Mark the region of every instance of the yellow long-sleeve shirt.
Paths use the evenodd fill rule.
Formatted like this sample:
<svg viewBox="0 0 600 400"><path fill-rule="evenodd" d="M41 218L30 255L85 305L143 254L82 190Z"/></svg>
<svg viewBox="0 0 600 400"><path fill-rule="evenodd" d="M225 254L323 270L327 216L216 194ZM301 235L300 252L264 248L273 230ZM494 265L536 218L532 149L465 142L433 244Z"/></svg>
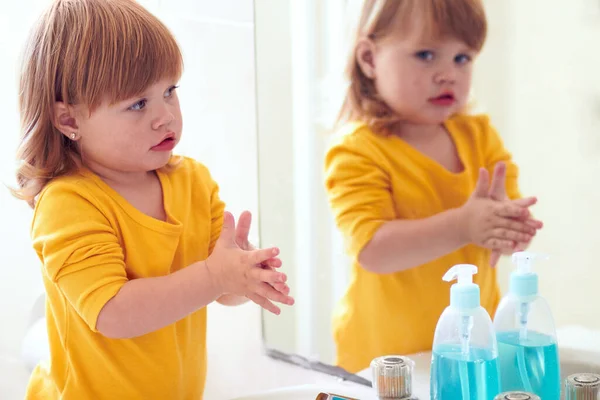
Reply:
<svg viewBox="0 0 600 400"><path fill-rule="evenodd" d="M422 219L462 205L467 201L475 187L480 166L492 170L498 161L507 161L507 192L510 198L519 198L517 182L518 171L500 138L485 116L455 116L444 124L455 144L465 170L459 173L452 173L398 137L378 135L363 123L351 123L345 126L326 155L326 187L330 204L338 227L346 239L347 249L354 260L349 287L334 312L334 339L337 346L337 364L353 373L366 368L374 357L393 354L410 354L431 349L436 323L443 310L449 303L449 284L442 281L442 276L452 265L469 262L480 267L474 280L481 288L481 304L493 316L500 297L495 270L489 266L489 251L474 245L469 245L428 263L405 271L388 274L376 274L361 267L357 261L359 254L383 223L398 219Z"/></svg>
<svg viewBox="0 0 600 400"><path fill-rule="evenodd" d="M33 372L27 392L27 399L98 399L202 399L206 372L206 308L201 309L162 329L131 339L109 339L96 330L97 318L102 308L128 280L168 275L208 256L220 233L224 207L218 196L218 187L205 167L190 159L184 158L178 168L170 172L157 172L162 186L167 221L160 221L140 212L89 170L53 180L42 192L37 202L32 227L33 245L42 263L43 279L47 295L46 312L51 357L49 365L40 365Z"/></svg>

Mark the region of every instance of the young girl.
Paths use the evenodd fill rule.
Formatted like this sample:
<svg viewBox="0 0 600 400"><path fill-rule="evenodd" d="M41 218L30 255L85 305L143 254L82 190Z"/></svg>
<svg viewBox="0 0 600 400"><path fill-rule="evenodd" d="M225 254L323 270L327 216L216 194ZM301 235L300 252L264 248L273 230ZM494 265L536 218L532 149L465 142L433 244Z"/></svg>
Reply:
<svg viewBox="0 0 600 400"><path fill-rule="evenodd" d="M20 108L23 132L18 155L21 165L17 175L20 188L14 193L35 207L32 228L33 245L40 259L47 298L47 324L51 357L49 365L39 365L32 374L27 393L28 399L202 399L206 372L206 306L213 301L232 306L250 299L276 315L281 311L271 301L292 304L284 274L273 270L281 265L277 248L254 250L247 240L250 223L250 213L243 213L236 229L232 215L225 211L216 185L205 166L189 158L174 158L171 152L181 138L182 121L176 89L182 70L182 58L179 47L166 26L132 0L55 0L34 28L24 56L20 92Z"/></svg>
<svg viewBox="0 0 600 400"><path fill-rule="evenodd" d="M486 115L470 116L464 112L471 86L472 62L482 48L486 34L486 20L480 0L365 0L348 69L350 84L340 116L340 134L326 155L326 187L331 207L354 262L349 288L335 312L334 329L338 365L353 372L366 368L374 357L390 354L410 354L431 349L435 327L440 314L449 302L449 285L441 280L443 275L454 264L471 263L480 267L474 281L480 285L482 306L493 316L500 294L493 265L501 254L525 248L542 224L530 217L528 208L536 202L535 198L521 199L517 185L517 169ZM488 182L490 171L494 174L491 187Z"/></svg>

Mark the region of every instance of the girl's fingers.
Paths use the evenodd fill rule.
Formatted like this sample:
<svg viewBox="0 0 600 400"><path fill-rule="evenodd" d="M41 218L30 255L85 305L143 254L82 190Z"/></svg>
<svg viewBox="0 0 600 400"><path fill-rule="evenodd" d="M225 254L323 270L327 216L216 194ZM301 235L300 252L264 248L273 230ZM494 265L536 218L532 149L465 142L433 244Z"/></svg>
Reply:
<svg viewBox="0 0 600 400"><path fill-rule="evenodd" d="M538 202L536 197L528 197L526 198L522 198L514 200L510 200L510 202L518 206L522 207L526 207L526 208L534 205Z"/></svg>
<svg viewBox="0 0 600 400"><path fill-rule="evenodd" d="M251 264L257 265L275 257L279 254L279 249L275 247L271 247L273 248L258 249L246 252L247 261Z"/></svg>
<svg viewBox="0 0 600 400"><path fill-rule="evenodd" d="M264 297L259 295L255 293L254 293L247 296L248 298L249 299L261 307L270 312L276 315L280 315L281 311L280 308L275 305L270 301Z"/></svg>
<svg viewBox="0 0 600 400"><path fill-rule="evenodd" d="M284 283L287 281L287 276L283 273L276 271L272 269L265 269L257 267L252 267L248 273L250 278L255 282L263 282L271 284Z"/></svg>
<svg viewBox="0 0 600 400"><path fill-rule="evenodd" d="M282 261L278 257L274 257L261 263L261 267L262 266L270 268L280 268L282 265Z"/></svg>
<svg viewBox="0 0 600 400"><path fill-rule="evenodd" d="M515 247L515 242L511 240L508 240L496 238L492 238L487 240L483 243L484 248L485 247L494 250L508 249L509 248L511 249Z"/></svg>
<svg viewBox="0 0 600 400"><path fill-rule="evenodd" d="M256 293L261 296L272 301L278 302L283 304L292 305L294 304L294 299L291 297L280 292L270 285L264 282L259 284L256 290Z"/></svg>

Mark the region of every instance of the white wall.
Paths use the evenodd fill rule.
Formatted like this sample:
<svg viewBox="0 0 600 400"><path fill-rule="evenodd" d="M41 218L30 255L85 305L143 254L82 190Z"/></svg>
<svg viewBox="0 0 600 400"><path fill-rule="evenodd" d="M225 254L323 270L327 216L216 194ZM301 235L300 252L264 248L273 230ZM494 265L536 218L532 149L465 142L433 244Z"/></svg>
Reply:
<svg viewBox="0 0 600 400"><path fill-rule="evenodd" d="M511 112L514 117L514 130L508 132L515 155L522 169L523 184L530 194L539 196L540 200L535 212L547 224L536 240L535 248L550 254L552 259L539 265L542 292L549 300L558 324L579 324L600 330L600 316L595 299L600 278L597 259L600 240L597 227L600 221L597 208L600 203L600 189L597 183L600 172L600 54L597 47L600 40L600 2L593 0L574 0L568 3L557 1L529 0L514 2L514 16L519 40L514 42L512 50L514 80L511 97Z"/></svg>
<svg viewBox="0 0 600 400"><path fill-rule="evenodd" d="M14 199L6 188L0 187L0 254L2 254L2 270L4 278L0 280L0 362L5 358L17 358L19 342L24 332L29 310L35 299L43 290L39 273L38 260L31 247L29 236L29 230L31 211L27 205ZM34 0L26 7L15 2L1 2L0 7L0 52L2 59L0 66L0 85L5 89L5 95L0 96L0 115L3 122L3 144L0 148L0 178L4 182L11 182L19 129L19 121L17 113L17 65L21 44L26 36L28 27L35 17L34 12L38 12L49 0ZM0 375L0 383L5 378Z"/></svg>
<svg viewBox="0 0 600 400"><path fill-rule="evenodd" d="M205 162L221 186L221 195L235 216L246 208L256 214L258 209L257 190L256 131L253 6L252 0L171 0L167 1L145 0L141 2L157 15L172 29L181 45L184 54L185 70L179 91L184 121L184 135L177 151ZM0 281L0 398L9 400L21 398L28 377L18 363L20 348L32 303L43 290L39 273L39 262L32 249L29 239L29 227L31 212L25 204L21 204L5 190L0 190L0 252L2 259L3 277ZM10 180L18 131L18 116L16 110L16 72L18 53L32 20L48 0L25 0L18 2L0 2L0 85L6 92L0 98L0 115L3 122L4 141L0 149L0 175L5 180ZM260 320L256 309L251 305L230 311L217 305L209 307L209 382L207 388L207 398L218 399L224 374L214 369L225 366L216 361L221 351L232 341L251 341L248 346L260 347ZM244 321L244 331L234 321ZM250 235L257 237L256 224Z"/></svg>

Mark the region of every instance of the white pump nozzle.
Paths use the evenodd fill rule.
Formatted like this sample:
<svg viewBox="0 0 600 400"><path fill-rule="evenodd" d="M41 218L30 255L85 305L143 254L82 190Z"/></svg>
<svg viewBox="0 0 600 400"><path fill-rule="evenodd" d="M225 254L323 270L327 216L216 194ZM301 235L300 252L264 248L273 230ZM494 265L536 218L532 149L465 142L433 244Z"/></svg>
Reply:
<svg viewBox="0 0 600 400"><path fill-rule="evenodd" d="M533 272L533 265L536 260L540 259L545 260L549 258L548 255L532 253L530 252L523 251L519 252L513 253L512 258L513 263L516 264L517 269L517 273L522 274L527 274Z"/></svg>
<svg viewBox="0 0 600 400"><path fill-rule="evenodd" d="M449 269L443 277L442 279L447 282L457 279L457 283L460 285L473 283L473 275L478 273L478 269L475 265L467 264L458 264Z"/></svg>

